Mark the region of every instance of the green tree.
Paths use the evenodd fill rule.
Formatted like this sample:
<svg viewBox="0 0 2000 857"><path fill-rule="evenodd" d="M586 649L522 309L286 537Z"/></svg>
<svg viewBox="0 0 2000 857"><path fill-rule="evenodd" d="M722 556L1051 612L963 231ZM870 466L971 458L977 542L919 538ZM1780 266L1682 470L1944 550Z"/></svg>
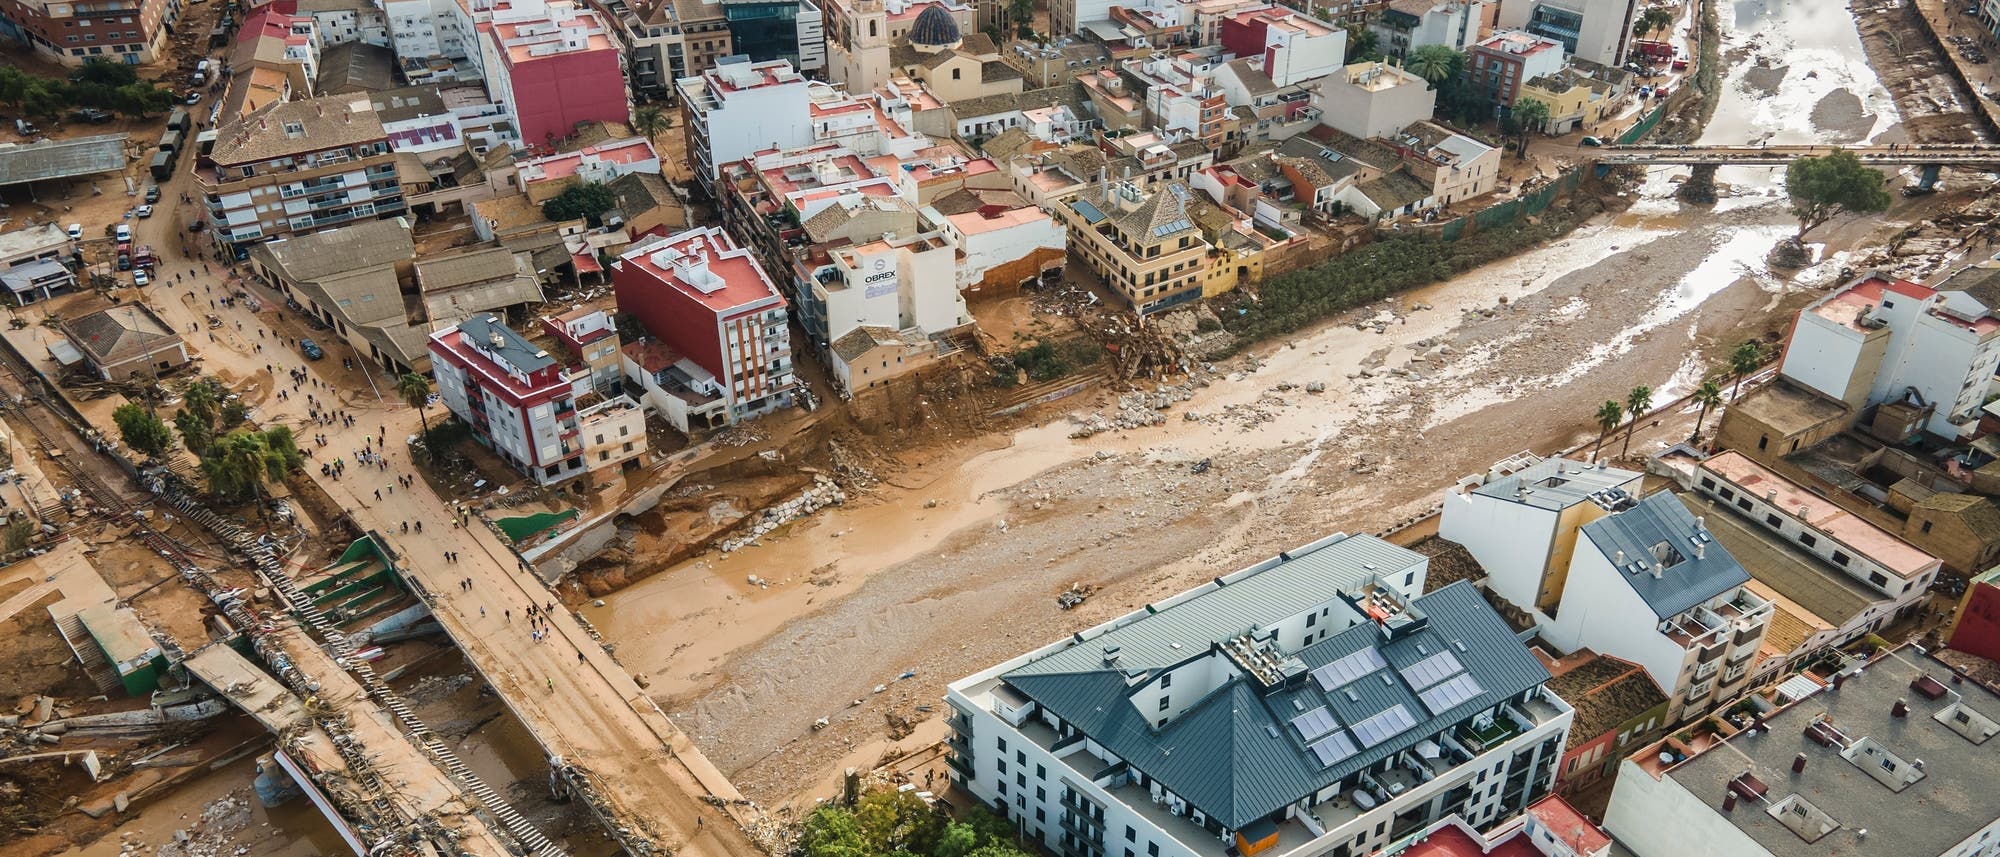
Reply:
<svg viewBox="0 0 2000 857"><path fill-rule="evenodd" d="M114 88L130 85L140 81L135 66L114 62L101 58L91 58L78 70L72 76L76 82L100 84Z"/></svg>
<svg viewBox="0 0 2000 857"><path fill-rule="evenodd" d="M0 66L0 102L12 106L17 112L24 108L24 101L30 89L38 85L40 80L16 67L10 66Z"/></svg>
<svg viewBox="0 0 2000 857"><path fill-rule="evenodd" d="M192 413L194 417L212 426L217 418L220 404L218 391L214 383L202 378L190 384L184 392L182 409L183 413Z"/></svg>
<svg viewBox="0 0 2000 857"><path fill-rule="evenodd" d="M114 89L109 99L109 107L120 113L132 118L145 119L168 110L177 102L174 95L169 91L148 83L133 83Z"/></svg>
<svg viewBox="0 0 2000 857"><path fill-rule="evenodd" d="M1800 228L1794 240L1802 240L1809 231L1843 212L1880 212L1889 205L1890 199L1882 172L1862 164L1854 154L1846 150L1836 150L1827 155L1802 157L1792 162L1786 170L1785 187L1792 204L1792 213L1799 220Z"/></svg>
<svg viewBox="0 0 2000 857"><path fill-rule="evenodd" d="M918 854L932 854L943 829L942 817L932 807L912 792L882 790L867 794L858 801L854 810L854 819L864 841L877 855L905 851Z"/></svg>
<svg viewBox="0 0 2000 857"><path fill-rule="evenodd" d="M280 482L302 465L303 459L288 427L278 426L262 431L246 429L234 431L217 439L203 462L211 496L234 500L251 499L262 502L267 483Z"/></svg>
<svg viewBox="0 0 2000 857"><path fill-rule="evenodd" d="M569 186L556 196L543 204L543 215L553 221L584 219L593 227L597 226L600 216L616 204L615 196L605 184L597 182L579 182Z"/></svg>
<svg viewBox="0 0 2000 857"><path fill-rule="evenodd" d="M1722 403L1722 391L1714 379L1705 379L1693 394L1693 399L1700 407L1697 420L1693 433L1694 438L1698 440L1700 436L1703 424L1711 409Z"/></svg>
<svg viewBox="0 0 2000 857"><path fill-rule="evenodd" d="M1421 77L1441 91L1444 83L1458 76L1465 69L1466 55L1444 44L1433 44L1418 47L1409 54L1405 64L1407 70Z"/></svg>
<svg viewBox="0 0 2000 857"><path fill-rule="evenodd" d="M659 107L649 104L634 109L631 117L634 130L642 134L650 140L656 137L670 126L670 121Z"/></svg>
<svg viewBox="0 0 2000 857"><path fill-rule="evenodd" d="M1033 17L1035 0L1008 0L1008 9L1010 21L1015 24L1017 32L1024 30L1032 33Z"/></svg>
<svg viewBox="0 0 2000 857"><path fill-rule="evenodd" d="M397 393L411 407L419 413L426 450L430 449L431 438L425 409L431 390L429 379L417 372L408 372L398 378L396 386Z"/></svg>
<svg viewBox="0 0 2000 857"><path fill-rule="evenodd" d="M248 417L248 408L240 399L227 402L222 408L219 418L219 425L224 430L232 429L244 423Z"/></svg>
<svg viewBox="0 0 2000 857"><path fill-rule="evenodd" d="M1519 127L1518 156L1524 160L1527 156L1531 134L1545 131L1550 117L1550 108L1548 104L1538 99L1528 97L1518 99L1512 109L1512 115Z"/></svg>
<svg viewBox="0 0 2000 857"><path fill-rule="evenodd" d="M117 407L113 413L113 418L125 445L150 457L163 454L172 442L172 430L155 414L135 403L127 403Z"/></svg>
<svg viewBox="0 0 2000 857"><path fill-rule="evenodd" d="M1675 19L1674 14L1665 7L1649 7L1636 18L1634 25L1634 37L1642 39L1655 31L1671 27Z"/></svg>
<svg viewBox="0 0 2000 857"><path fill-rule="evenodd" d="M969 857L980 845L979 831L972 826L954 821L948 824L940 835L934 853L935 857Z"/></svg>
<svg viewBox="0 0 2000 857"><path fill-rule="evenodd" d="M1629 453L1629 445L1638 421L1651 406L1653 393L1648 385L1635 386L1629 393L1625 405L1629 419L1625 438L1621 453L1621 458Z"/></svg>
<svg viewBox="0 0 2000 857"><path fill-rule="evenodd" d="M1757 370L1764 362L1763 348L1753 341L1746 341L1733 350L1728 358L1729 370L1733 380L1730 402L1735 403L1739 397L1741 384L1746 377Z"/></svg>
<svg viewBox="0 0 2000 857"><path fill-rule="evenodd" d="M215 430L210 422L202 420L197 414L183 407L174 418L175 426L178 430L184 446L198 457L204 456L213 443Z"/></svg>
<svg viewBox="0 0 2000 857"><path fill-rule="evenodd" d="M1623 422L1624 414L1623 408L1617 401L1607 400L1600 407L1595 416L1600 429L1600 434L1593 448L1592 459L1595 460L1609 431Z"/></svg>
<svg viewBox="0 0 2000 857"><path fill-rule="evenodd" d="M804 822L799 842L799 848L804 857L870 857L871 852L864 840L853 813L844 807L824 805L814 810Z"/></svg>
<svg viewBox="0 0 2000 857"><path fill-rule="evenodd" d="M971 853L968 857L1029 857L1028 854L1010 844L1002 842L995 842L983 846Z"/></svg>
<svg viewBox="0 0 2000 857"><path fill-rule="evenodd" d="M1383 58L1378 50L1379 38L1374 31L1361 24L1348 25L1347 51L1347 63L1377 60Z"/></svg>

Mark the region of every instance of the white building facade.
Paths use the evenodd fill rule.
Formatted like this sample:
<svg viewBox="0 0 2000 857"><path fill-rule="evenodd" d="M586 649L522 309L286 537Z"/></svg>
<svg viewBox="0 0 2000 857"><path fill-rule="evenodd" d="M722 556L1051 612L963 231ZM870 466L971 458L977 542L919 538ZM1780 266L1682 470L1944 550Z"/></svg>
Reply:
<svg viewBox="0 0 2000 857"><path fill-rule="evenodd" d="M763 150L799 148L814 142L812 125L807 121L810 83L788 63L780 60L760 63L726 61L700 75L678 81L690 159L703 186L712 187L720 165L739 161Z"/></svg>

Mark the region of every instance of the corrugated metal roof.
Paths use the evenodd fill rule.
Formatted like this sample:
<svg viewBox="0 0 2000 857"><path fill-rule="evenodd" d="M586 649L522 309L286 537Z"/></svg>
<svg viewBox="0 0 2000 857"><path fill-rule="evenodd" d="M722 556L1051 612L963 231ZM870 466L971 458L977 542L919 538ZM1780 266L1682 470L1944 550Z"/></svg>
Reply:
<svg viewBox="0 0 2000 857"><path fill-rule="evenodd" d="M1634 589L1660 618L1669 618L1747 582L1751 578L1733 556L1708 533L1699 531L1694 515L1670 493L1662 491L1642 499L1632 508L1582 526L1583 535L1615 566L1619 551L1624 554L1624 566L1618 576ZM1660 565L1658 578L1652 573Z"/></svg>
<svg viewBox="0 0 2000 857"><path fill-rule="evenodd" d="M1302 673L1267 692L1240 677L1230 680L1159 729L1129 701L1125 670L1207 654L1214 642L1239 632L1258 617L1273 621L1329 599L1342 570L1330 561L1403 550L1359 536L1269 569L1008 673L1003 681L1227 827L1238 830L1499 703L1547 681L1550 675L1470 584L1462 581L1412 601L1428 621L1428 626L1385 644L1375 624L1361 623L1299 651L1296 656L1313 669L1370 647L1377 648L1392 669L1376 670L1328 694ZM1352 735L1351 728L1401 706L1416 723L1328 766L1322 764L1308 742L1289 723L1304 710L1326 706L1340 726L1328 735ZM1434 717L1397 673L1441 651L1453 651L1481 691ZM1119 668L1104 667L1099 643L1115 636L1122 647ZM1170 638L1183 642L1178 651L1165 645ZM1352 541L1353 549L1327 553Z"/></svg>
<svg viewBox="0 0 2000 857"><path fill-rule="evenodd" d="M120 133L28 144L0 145L0 186L59 178L73 177L122 169L126 164L125 145L129 135Z"/></svg>

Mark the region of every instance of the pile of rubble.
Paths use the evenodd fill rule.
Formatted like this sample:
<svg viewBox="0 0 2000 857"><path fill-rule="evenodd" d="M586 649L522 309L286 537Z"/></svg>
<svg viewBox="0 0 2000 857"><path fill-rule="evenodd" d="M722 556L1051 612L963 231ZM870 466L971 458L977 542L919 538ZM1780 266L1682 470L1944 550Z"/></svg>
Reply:
<svg viewBox="0 0 2000 857"><path fill-rule="evenodd" d="M814 474L814 482L795 497L763 511L756 520L737 535L719 542L719 550L724 553L757 544L762 536L784 525L828 506L843 503L847 498L843 489L825 474Z"/></svg>
<svg viewBox="0 0 2000 857"><path fill-rule="evenodd" d="M250 800L247 795L231 794L218 799L205 807L199 819L190 827L174 831L171 841L160 846L155 853L159 857L240 857L250 850L248 846L236 843L236 835L248 829L253 820ZM145 848L135 837L122 843L121 857L137 857Z"/></svg>
<svg viewBox="0 0 2000 857"><path fill-rule="evenodd" d="M1068 436L1074 439L1086 438L1104 432L1165 424L1166 418L1163 412L1175 405L1190 400L1197 385L1193 383L1160 385L1150 392L1141 390L1125 393L1119 397L1116 411L1109 414L1098 412L1071 415L1070 419L1076 426Z"/></svg>
<svg viewBox="0 0 2000 857"><path fill-rule="evenodd" d="M1061 610L1069 610L1080 605L1100 588L1093 584L1078 582L1072 584L1057 596L1056 602Z"/></svg>

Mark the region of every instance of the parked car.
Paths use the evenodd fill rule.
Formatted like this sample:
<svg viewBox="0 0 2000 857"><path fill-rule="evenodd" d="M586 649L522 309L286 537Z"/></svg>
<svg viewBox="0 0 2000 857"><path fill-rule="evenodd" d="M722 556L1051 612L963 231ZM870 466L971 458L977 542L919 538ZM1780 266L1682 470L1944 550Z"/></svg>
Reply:
<svg viewBox="0 0 2000 857"><path fill-rule="evenodd" d="M129 253L121 251L117 256L116 267L117 271L124 271L131 270L133 266Z"/></svg>
<svg viewBox="0 0 2000 857"><path fill-rule="evenodd" d="M202 96L199 91L191 91L185 96L184 103L187 105L195 105L200 103Z"/></svg>
<svg viewBox="0 0 2000 857"><path fill-rule="evenodd" d="M108 112L94 108L85 107L74 111L72 115L77 119L95 124L103 124L111 121L114 117Z"/></svg>
<svg viewBox="0 0 2000 857"><path fill-rule="evenodd" d="M83 236L83 229L80 223L73 223L68 225L67 230L68 237L72 240L80 240Z"/></svg>
<svg viewBox="0 0 2000 857"><path fill-rule="evenodd" d="M187 228L190 233L197 233L203 231L206 227L205 221L201 220L195 220L190 222Z"/></svg>
<svg viewBox="0 0 2000 857"><path fill-rule="evenodd" d="M318 360L324 357L324 353L320 346L313 340L309 338L300 338L299 345L301 351L308 360Z"/></svg>
<svg viewBox="0 0 2000 857"><path fill-rule="evenodd" d="M132 271L132 277L134 286L142 288L150 284L150 278L148 272L143 268L137 268Z"/></svg>
<svg viewBox="0 0 2000 857"><path fill-rule="evenodd" d="M132 231L130 225L121 223L116 225L114 233L115 239L118 243L123 244L129 243L132 239Z"/></svg>
<svg viewBox="0 0 2000 857"><path fill-rule="evenodd" d="M144 202L148 204L154 204L160 201L161 196L161 192L158 185L150 185L146 190L144 196Z"/></svg>
<svg viewBox="0 0 2000 857"><path fill-rule="evenodd" d="M1594 136L1583 136L1580 141L1580 145L1587 147L1598 147L1603 145L1603 141L1599 138Z"/></svg>
<svg viewBox="0 0 2000 857"><path fill-rule="evenodd" d="M142 218L149 218L153 212L153 206L149 204L139 206L134 212L137 217Z"/></svg>

